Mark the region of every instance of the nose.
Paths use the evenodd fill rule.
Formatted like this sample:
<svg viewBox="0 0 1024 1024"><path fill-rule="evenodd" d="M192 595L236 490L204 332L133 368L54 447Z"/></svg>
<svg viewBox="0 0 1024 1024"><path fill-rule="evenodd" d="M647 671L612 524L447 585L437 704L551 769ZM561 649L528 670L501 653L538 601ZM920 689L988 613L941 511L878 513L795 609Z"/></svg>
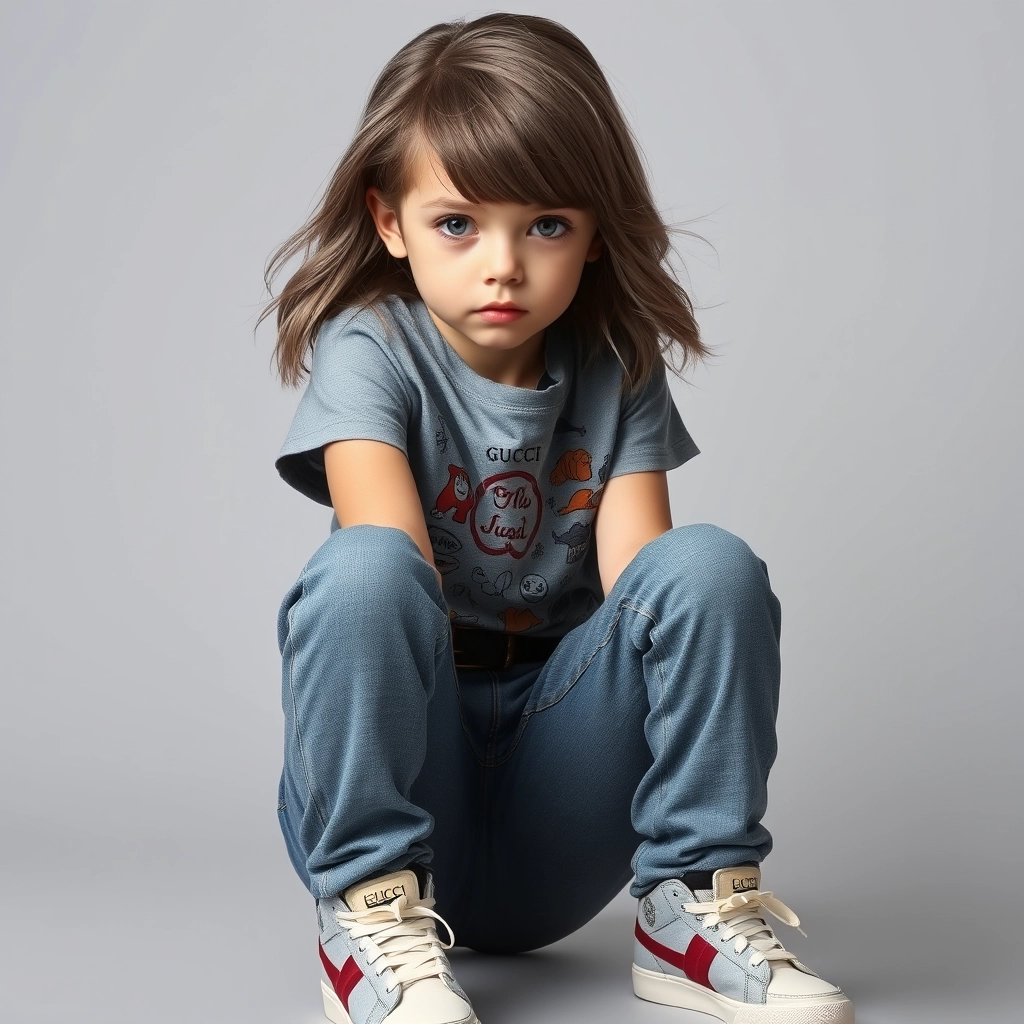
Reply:
<svg viewBox="0 0 1024 1024"><path fill-rule="evenodd" d="M522 275L522 264L517 245L513 238L503 237L500 233L491 238L485 249L484 278L486 283L503 283L520 281Z"/></svg>

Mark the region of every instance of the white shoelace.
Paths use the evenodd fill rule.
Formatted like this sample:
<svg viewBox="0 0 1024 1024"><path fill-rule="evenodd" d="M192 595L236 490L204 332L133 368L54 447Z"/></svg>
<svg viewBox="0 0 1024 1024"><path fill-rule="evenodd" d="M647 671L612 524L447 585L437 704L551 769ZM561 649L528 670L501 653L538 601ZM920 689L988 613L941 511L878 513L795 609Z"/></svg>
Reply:
<svg viewBox="0 0 1024 1024"><path fill-rule="evenodd" d="M749 945L754 950L750 960L751 966L756 966L765 960L772 961L790 960L796 963L796 956L786 950L759 912L762 908L784 923L793 927L806 936L795 913L769 891L751 890L708 902L683 904L683 909L690 913L703 916L703 927L712 928L719 924L723 926L722 934L725 939L735 938L734 951L740 953Z"/></svg>
<svg viewBox="0 0 1024 1024"><path fill-rule="evenodd" d="M398 983L404 984L449 972L443 950L453 948L454 935L449 925L431 909L435 902L431 897L410 905L407 896L403 895L381 908L370 912L355 912L335 911L338 921L358 943L360 950L367 951L369 964L377 964L376 973L380 976L389 967L393 970ZM435 919L443 924L452 940L446 944L440 942L433 923ZM392 991L397 985L390 985L386 991Z"/></svg>

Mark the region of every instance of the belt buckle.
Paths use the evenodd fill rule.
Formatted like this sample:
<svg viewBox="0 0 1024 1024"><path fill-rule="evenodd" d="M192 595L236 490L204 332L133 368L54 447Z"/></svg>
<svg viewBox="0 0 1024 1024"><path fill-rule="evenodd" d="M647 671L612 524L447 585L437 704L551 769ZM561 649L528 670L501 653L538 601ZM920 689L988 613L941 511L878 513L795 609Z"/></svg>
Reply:
<svg viewBox="0 0 1024 1024"><path fill-rule="evenodd" d="M463 656L463 652L456 650L453 653L453 659L456 669L471 670L484 670L492 668L488 665L473 663L474 662L460 660L460 656Z"/></svg>
<svg viewBox="0 0 1024 1024"><path fill-rule="evenodd" d="M454 641L454 628L452 632L453 652L453 658L456 668L472 670L494 670L494 664L479 664L468 661L460 661L460 657L465 653L455 648ZM515 645L516 635L509 632L504 632L505 649L500 669L505 670L511 667L515 652ZM468 651L464 655L468 657Z"/></svg>

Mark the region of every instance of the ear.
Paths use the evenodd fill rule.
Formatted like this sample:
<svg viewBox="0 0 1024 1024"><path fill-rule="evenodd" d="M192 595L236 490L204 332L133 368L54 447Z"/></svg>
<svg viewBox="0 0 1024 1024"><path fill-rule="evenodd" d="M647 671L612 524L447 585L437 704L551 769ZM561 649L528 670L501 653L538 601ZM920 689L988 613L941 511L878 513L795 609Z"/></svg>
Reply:
<svg viewBox="0 0 1024 1024"><path fill-rule="evenodd" d="M407 257L408 253L402 235L397 212L386 205L378 189L371 187L366 191L365 200L379 235L391 255L397 258Z"/></svg>
<svg viewBox="0 0 1024 1024"><path fill-rule="evenodd" d="M598 259L603 249L604 241L598 230L594 236L587 251L585 258L585 262L592 262Z"/></svg>

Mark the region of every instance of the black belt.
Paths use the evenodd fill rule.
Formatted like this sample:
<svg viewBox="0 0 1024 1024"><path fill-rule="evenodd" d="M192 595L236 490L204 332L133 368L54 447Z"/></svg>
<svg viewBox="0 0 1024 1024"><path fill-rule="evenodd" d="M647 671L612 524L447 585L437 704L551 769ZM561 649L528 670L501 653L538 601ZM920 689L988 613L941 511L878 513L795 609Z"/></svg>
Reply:
<svg viewBox="0 0 1024 1024"><path fill-rule="evenodd" d="M455 666L462 669L484 669L499 670L509 668L512 664L535 661L545 661L554 651L561 637L543 637L525 636L510 632L460 626L452 623L451 629Z"/></svg>

